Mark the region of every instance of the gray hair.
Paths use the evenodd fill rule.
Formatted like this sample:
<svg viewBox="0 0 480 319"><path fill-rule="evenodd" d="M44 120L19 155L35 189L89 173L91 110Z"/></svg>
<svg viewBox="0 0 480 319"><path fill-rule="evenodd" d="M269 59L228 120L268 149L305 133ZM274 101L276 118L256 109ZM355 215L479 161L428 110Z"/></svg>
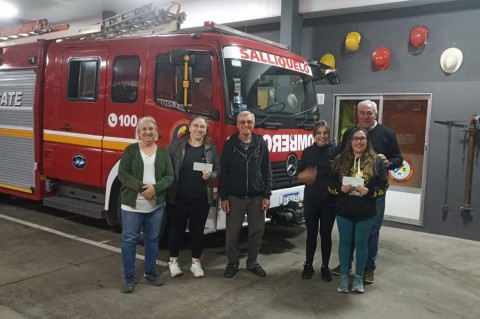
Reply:
<svg viewBox="0 0 480 319"><path fill-rule="evenodd" d="M251 115L252 115L253 120L255 121L255 116L252 112L248 111L244 111L240 112L237 116L237 122L239 118L244 116Z"/></svg>
<svg viewBox="0 0 480 319"><path fill-rule="evenodd" d="M374 101L368 100L364 100L360 102L359 102L357 106L357 110L361 105L364 105L368 107L377 115L378 113L377 105Z"/></svg>
<svg viewBox="0 0 480 319"><path fill-rule="evenodd" d="M156 122L156 120L151 116L147 116L139 119L136 129L135 134L136 132L135 136L136 140L140 140L140 131L145 122L150 122L154 125L155 131L155 141L157 141L159 136L158 133L158 128Z"/></svg>

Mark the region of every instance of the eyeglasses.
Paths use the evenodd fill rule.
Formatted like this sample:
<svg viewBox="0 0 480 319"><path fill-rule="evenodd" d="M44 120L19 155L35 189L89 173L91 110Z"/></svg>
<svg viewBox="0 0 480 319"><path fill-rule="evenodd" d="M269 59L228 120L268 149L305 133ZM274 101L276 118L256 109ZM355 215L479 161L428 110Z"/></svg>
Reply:
<svg viewBox="0 0 480 319"><path fill-rule="evenodd" d="M370 111L371 112L366 112L360 111L357 113L361 116L366 116L371 117L375 115L375 113Z"/></svg>
<svg viewBox="0 0 480 319"><path fill-rule="evenodd" d="M250 120L244 121L246 120L244 120L236 122L241 125L248 125L250 126L254 124L254 121Z"/></svg>
<svg viewBox="0 0 480 319"><path fill-rule="evenodd" d="M352 141L357 142L364 142L368 139L365 137L354 137L353 136Z"/></svg>

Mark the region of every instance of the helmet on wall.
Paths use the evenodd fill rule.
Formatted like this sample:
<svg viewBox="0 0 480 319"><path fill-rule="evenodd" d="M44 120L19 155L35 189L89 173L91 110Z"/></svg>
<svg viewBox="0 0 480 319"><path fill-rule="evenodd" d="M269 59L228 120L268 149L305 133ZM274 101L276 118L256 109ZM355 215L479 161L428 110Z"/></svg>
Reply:
<svg viewBox="0 0 480 319"><path fill-rule="evenodd" d="M335 68L335 58L332 54L328 53L326 54L324 54L320 59L320 63L333 69Z"/></svg>
<svg viewBox="0 0 480 319"><path fill-rule="evenodd" d="M340 81L336 72L336 67L335 58L332 54L328 53L323 55L320 59L320 70L330 84L335 85L335 84L339 84Z"/></svg>
<svg viewBox="0 0 480 319"><path fill-rule="evenodd" d="M361 38L361 34L358 32L349 32L346 37L345 40L345 47L347 52L354 52L358 50L360 44Z"/></svg>
<svg viewBox="0 0 480 319"><path fill-rule="evenodd" d="M419 25L411 29L409 37L409 49L410 53L415 54L421 53L425 47L428 38L429 32L428 28L424 26Z"/></svg>
<svg viewBox="0 0 480 319"><path fill-rule="evenodd" d="M462 51L457 48L450 48L445 50L442 54L440 58L440 63L442 70L446 73L453 73L457 71L460 67L463 61L463 55Z"/></svg>
<svg viewBox="0 0 480 319"><path fill-rule="evenodd" d="M380 47L376 49L372 55L372 64L375 69L380 70L384 70L388 68L390 63L390 52L389 48L385 47Z"/></svg>

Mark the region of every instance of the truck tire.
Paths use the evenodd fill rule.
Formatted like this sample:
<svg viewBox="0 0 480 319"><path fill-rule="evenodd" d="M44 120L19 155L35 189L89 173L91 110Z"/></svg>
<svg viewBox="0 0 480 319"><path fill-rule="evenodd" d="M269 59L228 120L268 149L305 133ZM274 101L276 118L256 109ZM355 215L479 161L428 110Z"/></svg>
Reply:
<svg viewBox="0 0 480 319"><path fill-rule="evenodd" d="M116 228L116 230L121 230L121 208L120 193L121 183L117 180L115 180L112 186L110 197L109 209L106 216L107 223L111 226Z"/></svg>

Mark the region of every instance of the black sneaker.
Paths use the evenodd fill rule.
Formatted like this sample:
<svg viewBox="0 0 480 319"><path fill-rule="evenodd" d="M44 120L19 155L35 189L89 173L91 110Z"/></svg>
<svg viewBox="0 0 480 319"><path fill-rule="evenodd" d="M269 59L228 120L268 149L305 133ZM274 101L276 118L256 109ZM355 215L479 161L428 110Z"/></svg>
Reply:
<svg viewBox="0 0 480 319"><path fill-rule="evenodd" d="M252 268L248 268L246 269L252 272L256 275L263 278L267 276L267 274L262 267L258 264L257 264Z"/></svg>
<svg viewBox="0 0 480 319"><path fill-rule="evenodd" d="M231 263L227 263L227 265L224 273L224 277L227 278L231 278L235 276L238 271L238 264Z"/></svg>
<svg viewBox="0 0 480 319"><path fill-rule="evenodd" d="M327 267L329 266L322 266L321 269L321 277L324 282L331 282L332 280L332 276L329 268Z"/></svg>
<svg viewBox="0 0 480 319"><path fill-rule="evenodd" d="M304 267L301 277L303 279L308 279L306 280L312 279L315 273L313 268L312 264L306 264L305 262Z"/></svg>
<svg viewBox="0 0 480 319"><path fill-rule="evenodd" d="M131 293L134 291L135 285L135 280L132 276L132 278L124 278L122 290L123 293Z"/></svg>
<svg viewBox="0 0 480 319"><path fill-rule="evenodd" d="M159 276L155 273L150 273L152 274L144 274L145 279L151 284L157 286L162 286L163 284L163 280L161 276Z"/></svg>
<svg viewBox="0 0 480 319"><path fill-rule="evenodd" d="M374 281L374 270L372 269L365 269L364 275L363 278L363 282L367 284L372 284Z"/></svg>

